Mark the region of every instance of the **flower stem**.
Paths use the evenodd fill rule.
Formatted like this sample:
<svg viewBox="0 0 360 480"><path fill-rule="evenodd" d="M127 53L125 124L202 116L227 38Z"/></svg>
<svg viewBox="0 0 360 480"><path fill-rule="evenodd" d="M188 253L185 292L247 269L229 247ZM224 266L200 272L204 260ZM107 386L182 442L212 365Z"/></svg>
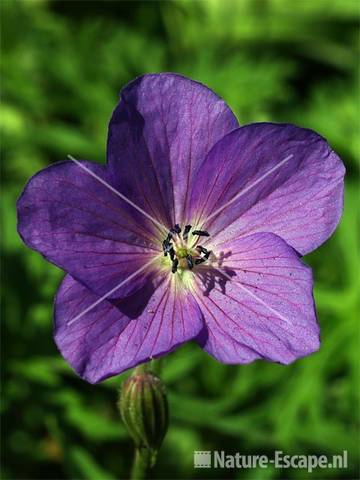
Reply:
<svg viewBox="0 0 360 480"><path fill-rule="evenodd" d="M152 460L152 452L146 448L140 447L135 449L135 453L133 465L130 480L144 480L148 478L148 472L151 466Z"/></svg>

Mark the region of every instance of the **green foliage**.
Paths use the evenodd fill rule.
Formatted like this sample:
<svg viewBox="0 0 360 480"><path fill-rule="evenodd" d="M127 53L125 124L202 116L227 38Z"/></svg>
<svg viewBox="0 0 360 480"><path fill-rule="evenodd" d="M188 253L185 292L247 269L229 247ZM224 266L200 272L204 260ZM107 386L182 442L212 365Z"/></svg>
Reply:
<svg viewBox="0 0 360 480"><path fill-rule="evenodd" d="M187 345L165 358L162 377L169 387L171 425L154 472L156 478L203 478L204 471L193 470L193 451L211 449L272 454L276 448L288 453L335 454L349 450L349 470L315 470L313 478L355 478L358 474L358 409L359 347L358 324L359 258L356 251L357 192L356 185L359 151L359 119L356 59L358 1L354 0L227 0L148 2L75 2L2 0L2 147L4 184L2 194L3 218L3 393L3 479L77 479L102 480L128 477L133 449L116 410L117 389L125 375L92 387L76 377L58 353L52 339L52 300L63 273L23 246L16 232L15 201L30 176L50 163L64 159L68 153L94 161L104 162L107 124L121 87L136 75L152 71L177 71L205 83L221 94L234 110L242 123L267 120L292 122L312 128L325 136L345 161L348 170L344 217L336 233L326 244L305 259L314 268L316 301L322 334L321 351L288 367L260 362L245 366L221 366L194 345ZM271 469L259 471L205 471L208 478L308 478L305 471L282 472Z"/></svg>

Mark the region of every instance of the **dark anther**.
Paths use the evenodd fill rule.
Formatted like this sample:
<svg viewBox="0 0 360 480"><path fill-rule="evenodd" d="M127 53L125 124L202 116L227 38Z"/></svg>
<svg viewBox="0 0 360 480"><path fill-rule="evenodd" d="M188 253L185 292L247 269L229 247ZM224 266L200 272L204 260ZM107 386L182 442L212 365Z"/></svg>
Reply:
<svg viewBox="0 0 360 480"><path fill-rule="evenodd" d="M200 253L207 254L208 252L208 250L204 247L203 247L200 245L199 244L196 248Z"/></svg>
<svg viewBox="0 0 360 480"><path fill-rule="evenodd" d="M204 258L198 258L196 259L195 260L195 264L198 265L206 261L205 260Z"/></svg>
<svg viewBox="0 0 360 480"><path fill-rule="evenodd" d="M169 251L170 257L172 261L174 260L175 256L175 252L172 246L171 247Z"/></svg>
<svg viewBox="0 0 360 480"><path fill-rule="evenodd" d="M170 228L170 232L178 234L180 234L181 230L180 226L178 225L180 224L175 224L175 225L171 230Z"/></svg>
<svg viewBox="0 0 360 480"><path fill-rule="evenodd" d="M213 251L208 251L204 254L204 258L207 259L208 259L210 255L212 252Z"/></svg>
<svg viewBox="0 0 360 480"><path fill-rule="evenodd" d="M193 259L191 255L187 255L186 258L188 267L190 268L188 269L192 269L194 265Z"/></svg>
<svg viewBox="0 0 360 480"><path fill-rule="evenodd" d="M178 264L179 262L177 258L175 258L172 263L172 273L176 273Z"/></svg>
<svg viewBox="0 0 360 480"><path fill-rule="evenodd" d="M194 230L192 233L192 235L195 235L208 237L211 235L206 231L198 230Z"/></svg>
<svg viewBox="0 0 360 480"><path fill-rule="evenodd" d="M169 242L171 241L173 237L171 232L169 232L167 236L166 241Z"/></svg>
<svg viewBox="0 0 360 480"><path fill-rule="evenodd" d="M192 227L191 225L186 225L184 229L183 235L183 239L186 240L188 237L188 235Z"/></svg>
<svg viewBox="0 0 360 480"><path fill-rule="evenodd" d="M164 256L167 256L167 252L168 254L173 248L172 243L167 239L165 239L162 243L163 250L164 254Z"/></svg>
<svg viewBox="0 0 360 480"><path fill-rule="evenodd" d="M162 244L164 255L164 256L168 256L167 255L169 248L169 243L166 238L166 240L163 241Z"/></svg>

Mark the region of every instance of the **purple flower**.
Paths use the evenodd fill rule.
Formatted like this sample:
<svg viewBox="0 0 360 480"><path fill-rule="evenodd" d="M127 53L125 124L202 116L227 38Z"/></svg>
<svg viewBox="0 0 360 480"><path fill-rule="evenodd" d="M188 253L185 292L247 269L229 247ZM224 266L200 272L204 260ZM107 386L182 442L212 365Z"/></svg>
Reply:
<svg viewBox="0 0 360 480"><path fill-rule="evenodd" d="M152 74L136 79L125 87L110 122L106 166L83 161L78 165L72 161L57 163L41 171L30 180L18 201L18 231L27 245L67 272L55 299L55 341L64 357L80 376L93 384L152 358L166 354L187 341L194 340L209 354L224 363L247 363L259 358L287 364L319 349L319 334L312 292L312 273L299 257L319 247L333 232L342 214L344 166L322 137L310 130L287 124L261 123L240 127L229 106L205 86L176 74Z"/></svg>

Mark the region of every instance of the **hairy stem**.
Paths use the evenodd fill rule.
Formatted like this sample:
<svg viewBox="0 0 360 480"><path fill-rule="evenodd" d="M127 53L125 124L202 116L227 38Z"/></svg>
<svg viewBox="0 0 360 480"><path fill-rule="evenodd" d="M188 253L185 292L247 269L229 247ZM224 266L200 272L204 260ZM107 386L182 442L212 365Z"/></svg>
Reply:
<svg viewBox="0 0 360 480"><path fill-rule="evenodd" d="M133 465L130 480L144 480L148 478L148 472L151 466L152 460L152 455L151 451L146 448L141 447L135 449L135 453Z"/></svg>

